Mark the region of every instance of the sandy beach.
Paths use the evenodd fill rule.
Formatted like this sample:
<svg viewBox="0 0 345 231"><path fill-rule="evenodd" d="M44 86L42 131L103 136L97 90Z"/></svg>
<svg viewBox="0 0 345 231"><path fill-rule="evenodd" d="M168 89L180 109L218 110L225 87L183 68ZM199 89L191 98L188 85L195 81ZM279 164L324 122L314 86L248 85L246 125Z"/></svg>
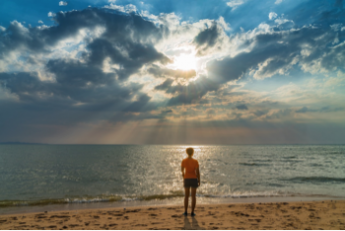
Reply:
<svg viewBox="0 0 345 231"><path fill-rule="evenodd" d="M330 201L298 202L260 203L226 204L204 205L197 206L195 218L190 216L186 217L182 215L183 211L183 206L168 206L134 207L125 209L121 208L91 209L47 212L4 215L0 216L0 229L7 229L105 229L203 229L315 229L345 229L345 201L341 200L328 200Z"/></svg>

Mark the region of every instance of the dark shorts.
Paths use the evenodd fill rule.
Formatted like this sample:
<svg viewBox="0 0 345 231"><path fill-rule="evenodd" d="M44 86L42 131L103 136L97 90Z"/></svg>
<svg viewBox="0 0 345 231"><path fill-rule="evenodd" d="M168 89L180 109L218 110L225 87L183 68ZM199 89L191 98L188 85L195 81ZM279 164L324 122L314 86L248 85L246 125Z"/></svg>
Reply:
<svg viewBox="0 0 345 231"><path fill-rule="evenodd" d="M191 187L193 188L197 188L198 186L198 180L195 178L191 179L184 179L184 187L187 188Z"/></svg>

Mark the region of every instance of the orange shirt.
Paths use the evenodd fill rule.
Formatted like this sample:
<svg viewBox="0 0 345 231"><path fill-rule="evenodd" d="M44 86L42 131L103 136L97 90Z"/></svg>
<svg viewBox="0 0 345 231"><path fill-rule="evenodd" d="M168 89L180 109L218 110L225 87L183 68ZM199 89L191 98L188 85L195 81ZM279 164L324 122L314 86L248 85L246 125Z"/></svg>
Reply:
<svg viewBox="0 0 345 231"><path fill-rule="evenodd" d="M196 171L196 170L199 166L198 161L194 159L190 158L186 158L185 160L184 158L181 164L181 167L184 167L186 170L184 175L184 179L186 179L197 178Z"/></svg>

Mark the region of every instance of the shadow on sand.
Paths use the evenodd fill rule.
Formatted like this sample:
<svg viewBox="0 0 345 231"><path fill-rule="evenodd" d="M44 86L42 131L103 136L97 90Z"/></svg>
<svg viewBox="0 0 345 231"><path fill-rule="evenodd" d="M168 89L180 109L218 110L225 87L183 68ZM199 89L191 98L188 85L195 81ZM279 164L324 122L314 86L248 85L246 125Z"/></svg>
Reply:
<svg viewBox="0 0 345 231"><path fill-rule="evenodd" d="M205 228L200 226L199 225L197 219L194 217L185 217L184 220L184 225L183 229L186 230L205 230Z"/></svg>

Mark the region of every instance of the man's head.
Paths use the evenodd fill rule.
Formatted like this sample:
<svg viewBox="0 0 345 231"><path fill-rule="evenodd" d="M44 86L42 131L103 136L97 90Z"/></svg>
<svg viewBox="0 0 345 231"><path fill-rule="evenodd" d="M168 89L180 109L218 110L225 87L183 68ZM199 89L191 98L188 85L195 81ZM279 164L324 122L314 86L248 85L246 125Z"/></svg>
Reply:
<svg viewBox="0 0 345 231"><path fill-rule="evenodd" d="M188 148L186 149L186 153L187 153L189 157L193 156L194 152L194 149L192 148Z"/></svg>

